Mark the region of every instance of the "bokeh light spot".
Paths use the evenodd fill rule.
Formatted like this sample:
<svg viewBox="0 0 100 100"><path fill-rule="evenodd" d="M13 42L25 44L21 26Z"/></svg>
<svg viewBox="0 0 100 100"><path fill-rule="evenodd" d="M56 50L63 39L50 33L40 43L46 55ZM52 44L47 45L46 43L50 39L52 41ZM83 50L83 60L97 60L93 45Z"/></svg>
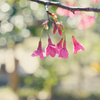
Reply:
<svg viewBox="0 0 100 100"><path fill-rule="evenodd" d="M39 6L38 3L34 2L30 2L30 8L33 10L37 10Z"/></svg>
<svg viewBox="0 0 100 100"><path fill-rule="evenodd" d="M10 5L6 3L5 3L1 6L1 10L4 12L6 12L10 10Z"/></svg>

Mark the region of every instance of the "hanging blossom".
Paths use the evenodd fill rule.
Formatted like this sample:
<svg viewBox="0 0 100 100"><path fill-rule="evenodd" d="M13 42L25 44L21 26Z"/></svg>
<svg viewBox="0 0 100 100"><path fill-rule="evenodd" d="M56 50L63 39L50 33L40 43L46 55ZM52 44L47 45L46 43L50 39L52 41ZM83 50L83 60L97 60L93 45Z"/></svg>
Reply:
<svg viewBox="0 0 100 100"><path fill-rule="evenodd" d="M58 30L59 34L62 35L62 28L64 27L62 23L63 22L58 22L57 17L54 13L49 12L49 13L52 17L54 19L53 28L54 26L53 33L54 34L55 34L58 28Z"/></svg>
<svg viewBox="0 0 100 100"><path fill-rule="evenodd" d="M63 38L61 38L60 42L55 45L56 47L56 53L59 54L59 53L62 48L62 46Z"/></svg>
<svg viewBox="0 0 100 100"><path fill-rule="evenodd" d="M57 22L53 24L54 28L53 30L53 34L55 34L58 28L58 30L59 34L62 35L62 28L64 27L62 23L63 22Z"/></svg>
<svg viewBox="0 0 100 100"><path fill-rule="evenodd" d="M73 35L72 37L74 46L73 53L75 54L80 50L84 51L85 50L83 46L83 45L76 41L75 37Z"/></svg>
<svg viewBox="0 0 100 100"><path fill-rule="evenodd" d="M42 48L42 42L40 40L39 43L37 50L36 49L32 55L31 54L32 57L39 56L40 56L40 57L43 61L44 58Z"/></svg>
<svg viewBox="0 0 100 100"><path fill-rule="evenodd" d="M64 58L64 59L68 58L68 52L66 46L66 41L64 41L63 46L63 47L60 51L58 57Z"/></svg>
<svg viewBox="0 0 100 100"><path fill-rule="evenodd" d="M56 53L56 48L54 44L52 44L51 38L48 38L48 46L47 46L45 51L46 55L46 57L50 55L51 57L55 57Z"/></svg>
<svg viewBox="0 0 100 100"><path fill-rule="evenodd" d="M32 55L33 57L37 56L41 56L40 57L43 61L44 57L48 57L50 54L51 57L55 57L57 53L59 55L57 56L64 59L68 58L69 54L68 55L68 51L66 47L66 35L64 31L65 27L66 28L62 23L63 22L58 22L57 17L55 14L50 12L49 14L51 15L54 20L53 22L51 19L49 19L47 20L42 23L43 28L40 35L40 39L39 44L37 50L34 51ZM42 49L42 44L41 39L43 31L43 29L46 29L48 32L48 23L49 21L53 23L53 28L54 26L53 33L54 34L55 34L57 30L58 30L58 31L60 35L61 36L62 36L61 40L56 44L53 44L50 37L49 38L49 33L48 36L48 45L45 50L45 56L43 55L44 53ZM83 45L76 41L76 40L73 35L71 31L67 28L71 34L72 35L73 45L74 43L73 53L75 54L80 50L84 51L84 49ZM62 45L63 42L63 47Z"/></svg>

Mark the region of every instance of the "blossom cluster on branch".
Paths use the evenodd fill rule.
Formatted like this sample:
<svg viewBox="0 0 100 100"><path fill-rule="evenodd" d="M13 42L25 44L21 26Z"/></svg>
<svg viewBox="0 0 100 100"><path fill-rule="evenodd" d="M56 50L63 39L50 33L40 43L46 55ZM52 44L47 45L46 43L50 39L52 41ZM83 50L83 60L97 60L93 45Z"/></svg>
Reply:
<svg viewBox="0 0 100 100"><path fill-rule="evenodd" d="M78 42L77 41L70 30L61 23L63 22L59 22L56 15L55 14L48 11L48 5L56 6L59 8L56 11L57 14L61 16L69 16L73 21L74 17L76 21L77 17L78 19L77 23L74 24L76 24L78 29L86 29L90 27L94 24L96 19L95 15L90 15L85 12L79 12L82 11L92 11L99 12L100 9L87 7L88 8L76 8L75 5L76 7L75 2L73 5L65 4L63 5L58 2L48 2L44 1L46 2L39 0L32 0L30 1L34 1L45 5L48 19L47 20L43 22L42 27L43 25L43 28L41 32L39 44L37 50L32 54L33 58L35 56L40 56L41 59L50 55L51 57L55 57L56 54L58 54L58 57L66 59L66 57L67 59L69 54L66 46L66 39L65 28L67 28L71 34L72 35L73 45L74 45L73 48L73 53L76 54L80 50L84 51L84 49L83 45ZM55 34L57 30L60 36L61 36L61 40L57 44L53 44L51 39L48 33L48 26L48 22L51 22L53 26L53 34ZM48 45L45 50L45 54L44 51L42 49L42 45L41 38L43 30L44 29L46 29L47 30L48 40ZM94 4L96 4L100 1L96 0L92 0L93 5ZM49 17L49 15L51 15L53 19L53 22ZM70 7L71 6L73 7Z"/></svg>
<svg viewBox="0 0 100 100"><path fill-rule="evenodd" d="M76 54L79 50L83 50L84 52L84 48L83 45L78 42L77 41L70 30L61 23L63 22L59 22L56 15L55 14L48 11L48 10L46 11L47 13L48 19L42 23L43 28L40 35L40 39L39 44L37 50L34 51L32 55L33 57L37 56L41 56L40 57L43 61L43 58L48 56L50 55L51 57L55 57L56 54L58 54L58 57L66 59L66 57L67 59L69 55L66 45L66 39L65 28L67 28L71 34L72 35L73 45L74 45L73 48L73 53ZM48 33L48 22L51 22L53 26L53 34L57 33L56 32L57 30L59 34L61 37L61 41L60 39L59 43L55 44L53 44L51 39ZM46 29L47 30L48 40L48 45L45 49L45 53L42 49L42 43L41 39L43 31L43 29ZM54 21L52 21L49 17L49 15L51 15Z"/></svg>
<svg viewBox="0 0 100 100"><path fill-rule="evenodd" d="M68 1L66 0L64 4L62 4L59 2L50 1L40 0L29 0L31 1L39 3L44 5L48 4L48 6L54 6L58 7L57 11L56 11L58 15L64 16L68 16L70 17L68 21L68 23L72 28L76 27L81 30L86 29L94 25L96 20L97 15L96 17L94 13L94 12L98 12L98 13L100 12L100 8L92 8L91 5L98 4L99 4L99 0L95 0L87 1L89 3L84 4L84 3L83 1L79 1L79 5L77 8L77 4L75 0L68 0ZM82 6L85 5L85 7ZM89 13L86 12L91 12ZM70 22L71 20L71 24Z"/></svg>
<svg viewBox="0 0 100 100"><path fill-rule="evenodd" d="M81 12L81 11L74 11L74 13L71 11L70 10L67 10L59 7L58 8L56 11L57 14L61 16L69 17L70 20L73 20L73 23L75 27L77 27L78 29L83 30L83 29L87 29L89 28L95 24L95 21L96 21L96 16L93 14L93 12L90 14L85 12ZM63 4L67 6L72 6L72 7L76 7L76 5L74 4L73 5L70 5L66 3L66 4ZM75 21L76 19L78 19L78 21ZM94 1L95 2L95 1ZM92 14L92 15L91 14ZM75 23L75 24L74 23Z"/></svg>

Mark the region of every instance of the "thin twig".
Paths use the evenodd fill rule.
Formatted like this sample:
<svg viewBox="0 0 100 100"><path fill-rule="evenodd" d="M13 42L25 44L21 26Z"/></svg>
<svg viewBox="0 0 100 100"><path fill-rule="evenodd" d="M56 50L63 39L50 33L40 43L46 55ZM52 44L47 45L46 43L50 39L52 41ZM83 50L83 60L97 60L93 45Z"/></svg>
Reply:
<svg viewBox="0 0 100 100"><path fill-rule="evenodd" d="M56 23L52 21L49 16L50 12L49 14L48 4L45 5L45 6L47 14L48 20L52 22L52 23Z"/></svg>
<svg viewBox="0 0 100 100"><path fill-rule="evenodd" d="M87 11L100 12L100 8L96 8L88 7L84 8L76 7L69 7L58 2L49 1L37 0L29 0L31 1L39 3L44 5L48 4L48 6L54 6L59 7L72 11L74 14L74 11Z"/></svg>
<svg viewBox="0 0 100 100"><path fill-rule="evenodd" d="M49 15L48 4L45 5L45 6L47 14L48 20L50 20Z"/></svg>

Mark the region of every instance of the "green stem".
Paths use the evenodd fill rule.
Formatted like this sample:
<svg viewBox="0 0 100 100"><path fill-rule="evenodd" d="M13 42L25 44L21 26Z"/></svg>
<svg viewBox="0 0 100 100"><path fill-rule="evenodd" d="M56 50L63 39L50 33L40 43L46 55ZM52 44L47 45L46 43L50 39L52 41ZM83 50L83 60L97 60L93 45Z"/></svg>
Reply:
<svg viewBox="0 0 100 100"><path fill-rule="evenodd" d="M43 31L44 28L42 28L40 36L40 42L41 40L41 39Z"/></svg>
<svg viewBox="0 0 100 100"><path fill-rule="evenodd" d="M50 37L48 32L47 30L48 39Z"/></svg>
<svg viewBox="0 0 100 100"><path fill-rule="evenodd" d="M57 22L59 21L57 20L59 19L55 18Z"/></svg>
<svg viewBox="0 0 100 100"><path fill-rule="evenodd" d="M66 35L64 29L61 31L63 32L63 36L61 36L65 38L63 39L66 40Z"/></svg>
<svg viewBox="0 0 100 100"><path fill-rule="evenodd" d="M66 27L64 27L68 29L72 36L73 36L73 34L70 29L69 29Z"/></svg>

